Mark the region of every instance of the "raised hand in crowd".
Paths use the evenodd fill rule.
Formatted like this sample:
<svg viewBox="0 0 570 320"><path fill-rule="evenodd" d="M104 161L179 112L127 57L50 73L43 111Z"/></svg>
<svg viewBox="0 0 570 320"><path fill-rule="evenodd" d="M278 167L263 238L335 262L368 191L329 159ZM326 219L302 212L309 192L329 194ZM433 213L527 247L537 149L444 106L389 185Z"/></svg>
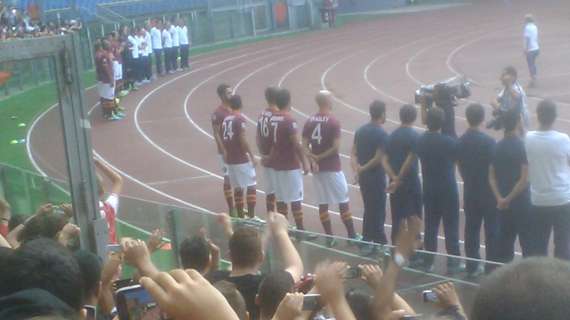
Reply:
<svg viewBox="0 0 570 320"><path fill-rule="evenodd" d="M173 270L168 273L163 272L157 273L151 277L143 277L140 281L141 285L146 289L155 300L163 311L173 318L179 320L201 320L205 319L228 320L237 320L239 319L231 307L222 294L209 283L204 277L194 270L178 270Z"/></svg>
<svg viewBox="0 0 570 320"><path fill-rule="evenodd" d="M432 289L435 294L436 294L438 299L437 305L443 310L438 314L448 316L454 316L453 319L467 319L462 305L456 291L454 284L452 282L448 282L439 285Z"/></svg>
<svg viewBox="0 0 570 320"><path fill-rule="evenodd" d="M202 236L206 241L208 245L208 247L210 251L211 260L210 261L210 266L209 270L210 272L218 270L220 261L220 248L208 237L206 229L203 226L199 231L200 236Z"/></svg>
<svg viewBox="0 0 570 320"><path fill-rule="evenodd" d="M151 254L158 250L162 248L166 243L163 238L164 236L164 232L160 229L155 229L151 234L148 239L147 241L147 245L148 249Z"/></svg>
<svg viewBox="0 0 570 320"><path fill-rule="evenodd" d="M343 279L345 272L348 267L346 263L340 262L331 263L329 262L323 262L318 265L316 269L315 286L317 291L321 296L323 305L327 305L330 309L335 319L340 320L356 320L356 319L346 299L345 294Z"/></svg>
<svg viewBox="0 0 570 320"><path fill-rule="evenodd" d="M141 276L151 277L158 273L157 269L154 265L151 260L150 252L145 242L141 240L127 239L123 238L125 239L121 239L121 245L123 254L123 258L126 264L132 266L137 269Z"/></svg>
<svg viewBox="0 0 570 320"><path fill-rule="evenodd" d="M283 299L280 303L274 316L271 320L291 320L302 319L302 311L304 296L302 293L287 293Z"/></svg>

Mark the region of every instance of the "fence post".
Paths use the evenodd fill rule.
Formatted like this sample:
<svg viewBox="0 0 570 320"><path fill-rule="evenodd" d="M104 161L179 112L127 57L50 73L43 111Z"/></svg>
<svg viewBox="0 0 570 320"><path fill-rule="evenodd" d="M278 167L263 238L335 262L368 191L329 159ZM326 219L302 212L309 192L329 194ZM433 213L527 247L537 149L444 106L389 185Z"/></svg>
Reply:
<svg viewBox="0 0 570 320"><path fill-rule="evenodd" d="M256 27L256 22L255 7L251 7L250 11L252 24L252 33L255 38L257 36Z"/></svg>

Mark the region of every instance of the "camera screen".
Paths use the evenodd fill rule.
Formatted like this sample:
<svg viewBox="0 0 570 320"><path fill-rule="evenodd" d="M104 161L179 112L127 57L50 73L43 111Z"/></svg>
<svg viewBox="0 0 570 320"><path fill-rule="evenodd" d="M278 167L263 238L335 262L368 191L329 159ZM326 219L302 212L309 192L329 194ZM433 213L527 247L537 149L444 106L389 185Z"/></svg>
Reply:
<svg viewBox="0 0 570 320"><path fill-rule="evenodd" d="M119 312L120 320L159 320L166 319L157 304L146 290L140 286L133 286L117 291L117 307Z"/></svg>

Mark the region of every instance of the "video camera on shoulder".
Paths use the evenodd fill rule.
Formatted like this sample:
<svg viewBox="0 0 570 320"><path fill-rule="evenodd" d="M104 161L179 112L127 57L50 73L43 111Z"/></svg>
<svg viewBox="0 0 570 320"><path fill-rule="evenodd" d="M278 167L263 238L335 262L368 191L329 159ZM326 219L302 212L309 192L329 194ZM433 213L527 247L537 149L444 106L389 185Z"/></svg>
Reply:
<svg viewBox="0 0 570 320"><path fill-rule="evenodd" d="M462 76L463 77L454 77L434 84L424 85L415 91L415 103L424 106L429 110L435 104L440 107L453 107L457 105L457 99L463 99L471 96L471 82Z"/></svg>

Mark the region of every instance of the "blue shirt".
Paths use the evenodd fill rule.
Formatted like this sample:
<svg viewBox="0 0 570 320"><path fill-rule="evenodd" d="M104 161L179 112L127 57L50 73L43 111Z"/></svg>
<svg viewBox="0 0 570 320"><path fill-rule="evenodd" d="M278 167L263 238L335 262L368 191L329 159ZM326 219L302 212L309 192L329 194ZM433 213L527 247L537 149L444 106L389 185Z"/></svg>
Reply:
<svg viewBox="0 0 570 320"><path fill-rule="evenodd" d="M420 136L415 129L408 127L399 127L390 135L388 144L386 150L390 165L397 175L398 174L402 166L410 153L415 153L418 141ZM409 168L407 175L402 178L400 189L410 191L420 191L420 183L418 171L419 169L418 160L416 159Z"/></svg>
<svg viewBox="0 0 570 320"><path fill-rule="evenodd" d="M468 129L464 135L459 138L457 149L457 160L464 182L464 199L471 199L481 201L493 201L494 197L489 184L488 176L489 168L493 159L494 150L496 144L495 140L488 135L480 131Z"/></svg>
<svg viewBox="0 0 570 320"><path fill-rule="evenodd" d="M388 135L381 126L373 123L367 123L356 131L354 141L358 162L362 166L364 165L373 158L379 149L384 151L388 142ZM374 168L370 169L366 174L376 174L385 175L384 169L380 164Z"/></svg>
<svg viewBox="0 0 570 320"><path fill-rule="evenodd" d="M518 136L510 136L504 138L497 144L492 162L494 169L499 191L504 198L513 190L521 175L521 167L528 164L524 143ZM530 204L530 191L528 187L519 196L512 201L512 204Z"/></svg>
<svg viewBox="0 0 570 320"><path fill-rule="evenodd" d="M457 140L451 137L435 132L426 132L419 139L416 152L421 161L422 167L424 193L440 194L446 194L457 195L457 186L454 167L455 163L456 155Z"/></svg>

